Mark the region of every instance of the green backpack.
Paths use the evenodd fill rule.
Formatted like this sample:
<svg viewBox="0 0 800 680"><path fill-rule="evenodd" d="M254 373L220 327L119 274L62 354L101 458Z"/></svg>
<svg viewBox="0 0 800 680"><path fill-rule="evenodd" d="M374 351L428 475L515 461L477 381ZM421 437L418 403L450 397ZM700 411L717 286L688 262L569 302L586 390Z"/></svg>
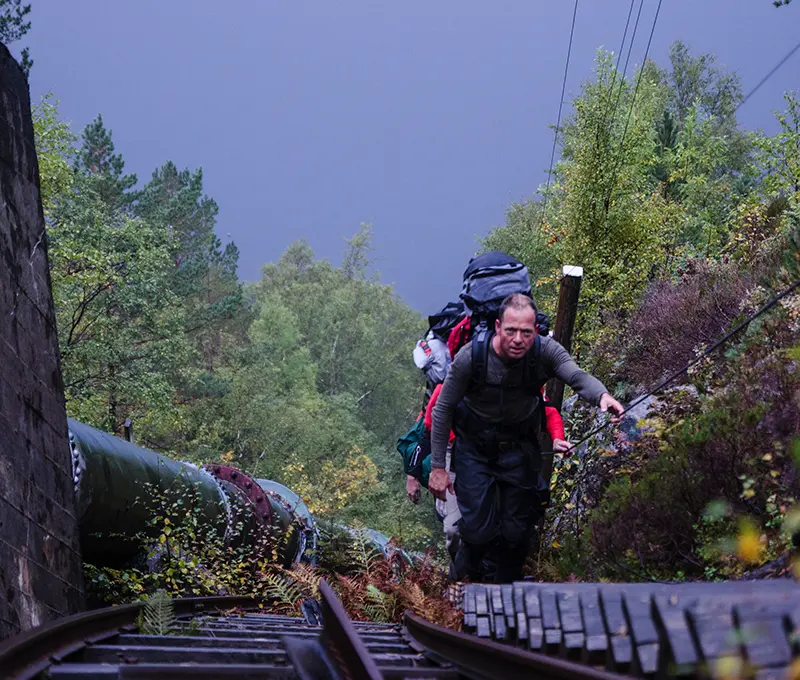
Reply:
<svg viewBox="0 0 800 680"><path fill-rule="evenodd" d="M422 415L405 435L398 440L396 448L403 460L404 472L418 479L423 486L427 489L431 466L431 455L427 456L421 461L421 444L425 434L424 419Z"/></svg>

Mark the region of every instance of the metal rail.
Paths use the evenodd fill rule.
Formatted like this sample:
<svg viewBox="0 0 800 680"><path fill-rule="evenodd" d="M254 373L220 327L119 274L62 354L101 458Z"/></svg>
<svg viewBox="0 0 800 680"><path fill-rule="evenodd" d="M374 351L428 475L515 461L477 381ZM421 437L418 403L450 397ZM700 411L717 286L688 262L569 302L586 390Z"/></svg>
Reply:
<svg viewBox="0 0 800 680"><path fill-rule="evenodd" d="M105 608L69 616L20 634L0 643L0 670L3 680L29 680L57 662L89 645L113 636L127 629L132 629L145 603L134 603L125 605ZM199 614L205 611L258 606L254 598L234 596L183 598L174 600L174 609L176 616Z"/></svg>
<svg viewBox="0 0 800 680"><path fill-rule="evenodd" d="M407 612L404 626L351 621L333 590L324 580L320 586L321 627L316 616L303 618L256 613L258 603L249 597L216 597L179 599L172 601L178 624L165 636L146 635L136 629L136 621L144 603L112 607L71 616L7 640L0 647L0 677L4 680L32 680L45 673L54 680L92 679L210 678L231 677L254 679L299 678L303 680L369 680L423 678L484 680L526 678L541 680L617 680L623 676L499 644L437 626Z"/></svg>
<svg viewBox="0 0 800 680"><path fill-rule="evenodd" d="M620 680L628 676L595 669L588 666L523 650L448 629L428 622L407 611L404 618L404 626L410 641L438 660L445 660L455 666L466 677L484 680L509 680L537 678L541 680Z"/></svg>

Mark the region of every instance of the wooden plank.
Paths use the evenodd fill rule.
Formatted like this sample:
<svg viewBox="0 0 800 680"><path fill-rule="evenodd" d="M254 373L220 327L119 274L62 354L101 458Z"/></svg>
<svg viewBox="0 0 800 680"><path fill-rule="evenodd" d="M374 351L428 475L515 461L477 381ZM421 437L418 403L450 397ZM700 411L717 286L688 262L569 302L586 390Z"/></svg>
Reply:
<svg viewBox="0 0 800 680"><path fill-rule="evenodd" d="M602 613L608 634L612 636L619 636L628 635L628 629L622 608L621 595L611 590L603 588L601 589L599 598Z"/></svg>
<svg viewBox="0 0 800 680"><path fill-rule="evenodd" d="M661 674L681 677L693 674L694 669L700 661L700 656L690 630L683 604L665 596L657 596L653 598L652 612L659 639L659 648L658 669Z"/></svg>
<svg viewBox="0 0 800 680"><path fill-rule="evenodd" d="M493 633L495 639L499 641L505 641L508 637L508 630L504 614L500 613L492 616L494 622Z"/></svg>
<svg viewBox="0 0 800 680"><path fill-rule="evenodd" d="M545 628L545 649L546 653L556 655L559 651L561 647L562 637L562 631L557 628Z"/></svg>
<svg viewBox="0 0 800 680"><path fill-rule="evenodd" d="M476 604L476 612L478 616L485 616L489 614L489 609L488 594L485 586L475 585L474 588Z"/></svg>
<svg viewBox="0 0 800 680"><path fill-rule="evenodd" d="M565 634L583 632L583 623L580 610L580 602L578 594L572 591L563 591L557 593L556 601L558 609L560 625Z"/></svg>
<svg viewBox="0 0 800 680"><path fill-rule="evenodd" d="M469 584L465 589L464 594L464 610L465 614L472 614L476 613L476 599L473 585Z"/></svg>
<svg viewBox="0 0 800 680"><path fill-rule="evenodd" d="M785 631L783 619L745 621L740 624L739 629L746 657L749 663L758 668L789 665L792 658L792 653Z"/></svg>
<svg viewBox="0 0 800 680"><path fill-rule="evenodd" d="M526 611L525 606L525 595L526 589L524 585L520 583L514 583L512 587L513 589L513 603L515 612L517 613Z"/></svg>
<svg viewBox="0 0 800 680"><path fill-rule="evenodd" d="M533 651L541 651L544 647L544 629L541 618L528 618L528 638L529 648Z"/></svg>
<svg viewBox="0 0 800 680"><path fill-rule="evenodd" d="M521 611L516 614L517 619L516 624L517 640L518 644L523 645L527 643L528 637L528 621L524 612Z"/></svg>
<svg viewBox="0 0 800 680"><path fill-rule="evenodd" d="M540 594L540 600L543 624L546 629L560 629L560 623L556 601L555 591L549 590L543 590Z"/></svg>
<svg viewBox="0 0 800 680"><path fill-rule="evenodd" d="M610 638L610 644L606 664L606 669L623 673L627 673L631 668L633 652L633 646L630 636L617 635Z"/></svg>
<svg viewBox="0 0 800 680"><path fill-rule="evenodd" d="M585 635L581 632L576 633L564 633L562 637L560 652L560 656L574 661L580 661L583 654L585 639Z"/></svg>
<svg viewBox="0 0 800 680"><path fill-rule="evenodd" d="M503 610L506 618L506 623L507 627L512 629L516 627L516 612L514 602L513 586L510 584L501 586L501 593Z"/></svg>
<svg viewBox="0 0 800 680"><path fill-rule="evenodd" d="M541 618L541 604L538 592L534 587L529 587L525 589L524 598L524 603L525 611L529 619L530 618Z"/></svg>

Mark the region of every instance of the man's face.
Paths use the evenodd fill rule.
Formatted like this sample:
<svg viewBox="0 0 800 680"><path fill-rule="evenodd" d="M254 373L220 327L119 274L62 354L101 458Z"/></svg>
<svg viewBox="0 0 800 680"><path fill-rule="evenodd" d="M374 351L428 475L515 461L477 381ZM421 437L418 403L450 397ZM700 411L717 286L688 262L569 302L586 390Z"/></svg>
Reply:
<svg viewBox="0 0 800 680"><path fill-rule="evenodd" d="M523 309L509 308L505 311L503 318L496 321L496 334L498 338L500 352L501 356L514 360L522 358L533 345L537 333L536 322L536 314L529 306Z"/></svg>

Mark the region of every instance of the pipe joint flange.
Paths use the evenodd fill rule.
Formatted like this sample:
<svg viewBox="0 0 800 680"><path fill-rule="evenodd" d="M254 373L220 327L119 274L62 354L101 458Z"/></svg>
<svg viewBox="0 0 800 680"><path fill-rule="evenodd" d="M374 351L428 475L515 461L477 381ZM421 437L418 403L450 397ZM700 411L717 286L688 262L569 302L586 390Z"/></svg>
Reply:
<svg viewBox="0 0 800 680"><path fill-rule="evenodd" d="M272 525L274 518L271 505L264 491L254 479L235 467L217 464L207 464L202 467L218 479L226 481L239 489L247 500L252 504L255 514L263 524Z"/></svg>

